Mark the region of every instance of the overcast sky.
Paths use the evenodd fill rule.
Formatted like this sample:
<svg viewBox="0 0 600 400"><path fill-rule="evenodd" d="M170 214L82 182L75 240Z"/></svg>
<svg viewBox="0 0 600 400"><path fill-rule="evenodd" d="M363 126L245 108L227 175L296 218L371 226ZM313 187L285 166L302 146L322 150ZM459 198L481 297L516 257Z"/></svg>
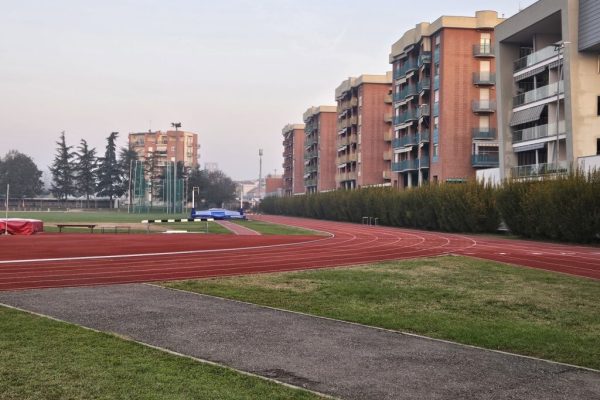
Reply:
<svg viewBox="0 0 600 400"><path fill-rule="evenodd" d="M435 20L441 15L474 15L476 10L492 9L508 17L534 0L431 0L427 2L402 1L306 0L134 1L0 0L0 157L13 148L30 155L43 171L52 162L59 133L65 131L68 144L77 145L83 137L103 155L106 138L111 131L120 131L119 146L126 145L128 132L169 129L171 122L182 122L183 129L199 133L200 163L214 162L235 180L258 177L258 148L264 148L263 173L282 172L282 145L281 128L288 123L302 123L302 113L311 105L334 104L334 89L347 77L365 73L378 74L390 69L388 57L392 43L418 22Z"/></svg>

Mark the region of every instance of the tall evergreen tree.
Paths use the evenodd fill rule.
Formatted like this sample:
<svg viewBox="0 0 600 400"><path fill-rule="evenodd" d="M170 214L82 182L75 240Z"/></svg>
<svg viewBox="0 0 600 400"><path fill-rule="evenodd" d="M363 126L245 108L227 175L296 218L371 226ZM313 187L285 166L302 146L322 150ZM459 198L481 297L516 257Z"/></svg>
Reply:
<svg viewBox="0 0 600 400"><path fill-rule="evenodd" d="M15 150L10 150L3 159L0 159L0 191L4 190L7 184L10 184L10 193L11 197L31 197L41 193L43 185L41 178L42 173L37 167L33 160L28 156Z"/></svg>
<svg viewBox="0 0 600 400"><path fill-rule="evenodd" d="M75 180L77 184L77 192L82 195L86 196L87 207L89 207L89 201L90 195L94 194L97 186L97 161L95 148L89 148L86 140L82 139L78 150L75 154L76 159L75 162L75 171L76 173Z"/></svg>
<svg viewBox="0 0 600 400"><path fill-rule="evenodd" d="M146 177L150 194L150 207L154 206L153 205L154 198L160 198L160 194L161 188L159 182L162 177L164 173L164 167L159 166L159 156L154 153L155 152L150 152L145 159L144 164L144 173Z"/></svg>
<svg viewBox="0 0 600 400"><path fill-rule="evenodd" d="M138 159L138 155L136 151L131 148L127 147L121 147L119 153L119 167L121 178L121 191L124 193L128 193L128 198L131 202L133 198L133 187L130 188L130 178L131 170L133 165Z"/></svg>
<svg viewBox="0 0 600 400"><path fill-rule="evenodd" d="M56 142L57 146L56 153L52 166L50 168L52 175L51 191L54 196L62 200L66 200L69 195L75 195L74 178L74 166L72 161L73 153L71 152L72 146L66 146L65 132L63 131L58 142Z"/></svg>
<svg viewBox="0 0 600 400"><path fill-rule="evenodd" d="M112 204L113 198L121 196L123 193L121 190L121 177L116 155L116 140L118 136L118 132L112 132L107 138L107 144L104 157L99 159L98 178L98 196L108 196Z"/></svg>

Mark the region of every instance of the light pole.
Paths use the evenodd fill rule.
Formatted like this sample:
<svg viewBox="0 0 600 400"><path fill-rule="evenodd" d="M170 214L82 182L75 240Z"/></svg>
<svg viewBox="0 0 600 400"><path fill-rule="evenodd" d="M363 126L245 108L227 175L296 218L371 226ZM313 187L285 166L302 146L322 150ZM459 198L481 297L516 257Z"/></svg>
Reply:
<svg viewBox="0 0 600 400"><path fill-rule="evenodd" d="M6 197L6 201L5 220L5 235L8 235L8 215L9 197L9 189L10 185L8 184L7 183Z"/></svg>
<svg viewBox="0 0 600 400"><path fill-rule="evenodd" d="M192 194L192 209L194 213L195 211L195 193L198 193L199 195L199 187L193 187Z"/></svg>
<svg viewBox="0 0 600 400"><path fill-rule="evenodd" d="M261 192L262 178L262 163L263 149L259 149L259 172L258 191L258 199L260 203L261 198L262 190Z"/></svg>
<svg viewBox="0 0 600 400"><path fill-rule="evenodd" d="M571 43L564 41L558 44L555 44L555 50L557 53L557 64L558 70L557 74L556 103L556 141L555 145L554 154L555 171L557 174L559 167L558 161L559 155L559 137L560 131L559 127L560 117L560 102L561 82L561 78L564 73L564 50L566 45ZM561 63L561 50L563 53L563 60ZM562 86L564 89L564 82ZM566 99L566 93L565 96Z"/></svg>

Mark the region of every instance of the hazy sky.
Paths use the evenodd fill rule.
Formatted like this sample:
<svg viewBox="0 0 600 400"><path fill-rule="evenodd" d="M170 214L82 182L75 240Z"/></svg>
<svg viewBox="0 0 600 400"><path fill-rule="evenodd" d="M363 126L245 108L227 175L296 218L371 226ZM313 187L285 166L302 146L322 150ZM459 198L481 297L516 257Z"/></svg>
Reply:
<svg viewBox="0 0 600 400"><path fill-rule="evenodd" d="M263 173L282 172L282 127L287 123L302 123L302 113L311 105L334 104L334 89L347 77L365 73L378 74L390 69L388 57L392 43L419 21L432 21L442 15L474 15L476 10L493 9L508 17L534 0L431 0L427 2L403 1L306 0L136 1L0 0L0 157L13 148L33 157L39 168L45 170L55 156L55 143L62 130L66 131L67 144L77 145L83 137L103 155L106 137L113 131L120 132L119 146L125 145L128 132L169 129L171 122L182 122L183 129L199 133L200 162L217 162L220 168L235 179L258 177L258 148L264 148Z"/></svg>

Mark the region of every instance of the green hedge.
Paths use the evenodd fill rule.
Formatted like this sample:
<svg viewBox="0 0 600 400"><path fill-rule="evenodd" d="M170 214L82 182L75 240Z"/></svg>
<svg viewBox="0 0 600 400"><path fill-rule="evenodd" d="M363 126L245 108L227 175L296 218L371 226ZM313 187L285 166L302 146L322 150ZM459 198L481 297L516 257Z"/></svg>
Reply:
<svg viewBox="0 0 600 400"><path fill-rule="evenodd" d="M499 188L473 181L461 184L448 184L425 186L410 190L400 191L390 188L370 188L354 190L340 190L331 192L281 198L265 198L261 204L261 210L265 213L360 223L363 216L377 217L382 225L452 232L496 232L502 218L513 233L530 238L586 243L598 241L600 230L600 172L586 174L575 172L569 175L537 181L507 181Z"/></svg>
<svg viewBox="0 0 600 400"><path fill-rule="evenodd" d="M360 222L363 216L378 217L381 225L407 227L454 232L493 232L498 228L500 217L495 204L495 190L490 186L472 182L462 184L449 184L416 188L412 190L400 191L390 188L371 188L355 190L341 190L330 192L282 198L265 198L261 204L261 211L268 213L339 221Z"/></svg>

